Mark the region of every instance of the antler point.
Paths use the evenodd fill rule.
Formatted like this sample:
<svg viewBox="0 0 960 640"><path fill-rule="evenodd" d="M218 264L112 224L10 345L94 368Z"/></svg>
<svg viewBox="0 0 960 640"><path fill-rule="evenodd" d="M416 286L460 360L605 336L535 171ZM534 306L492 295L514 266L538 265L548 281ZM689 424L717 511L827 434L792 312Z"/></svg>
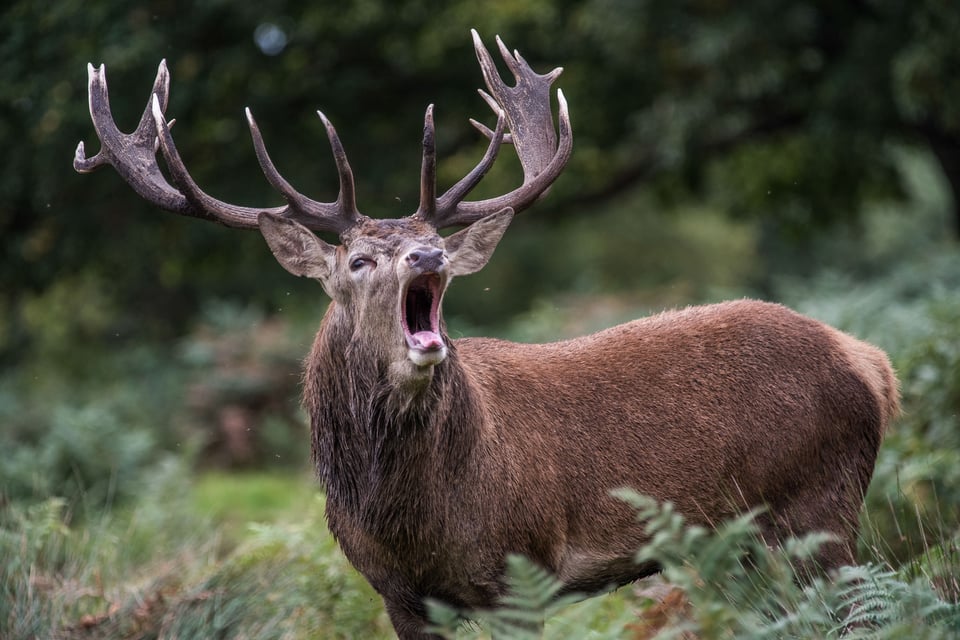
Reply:
<svg viewBox="0 0 960 640"><path fill-rule="evenodd" d="M92 63L88 63L87 67L88 73L88 83L92 89L94 83L100 83L105 84L105 64L102 63L98 66L94 66Z"/></svg>

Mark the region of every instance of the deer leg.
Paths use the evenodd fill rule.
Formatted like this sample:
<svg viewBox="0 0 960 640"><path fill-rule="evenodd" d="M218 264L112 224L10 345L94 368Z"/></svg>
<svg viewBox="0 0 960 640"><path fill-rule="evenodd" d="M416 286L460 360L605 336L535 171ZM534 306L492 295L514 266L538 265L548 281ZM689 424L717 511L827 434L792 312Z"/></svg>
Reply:
<svg viewBox="0 0 960 640"><path fill-rule="evenodd" d="M854 564L857 534L859 529L857 516L859 503L855 506L849 498L849 493L843 488L812 487L792 499L791 503L779 509L761 525L763 537L768 543L780 544L790 536L798 537L818 533L830 534L833 538L822 543L812 557L795 563L795 575L803 583L817 576L826 576L843 566Z"/></svg>
<svg viewBox="0 0 960 640"><path fill-rule="evenodd" d="M426 615L425 607L420 603L409 599L388 597L384 596L385 607L399 640L443 640L442 636L428 633L426 630L429 624Z"/></svg>

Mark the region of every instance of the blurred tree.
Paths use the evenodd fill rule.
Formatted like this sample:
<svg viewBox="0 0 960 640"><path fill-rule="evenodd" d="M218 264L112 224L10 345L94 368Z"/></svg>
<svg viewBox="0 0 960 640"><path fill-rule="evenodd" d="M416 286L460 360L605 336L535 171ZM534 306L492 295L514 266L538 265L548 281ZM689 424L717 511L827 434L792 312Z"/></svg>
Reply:
<svg viewBox="0 0 960 640"><path fill-rule="evenodd" d="M580 121L601 122L594 139L610 150L615 169L578 197L587 199L602 198L656 172L675 176L665 183L667 193L678 183L720 203L732 212L765 216L789 234L802 235L830 223L856 216L865 200L899 195L891 150L894 145L919 145L933 151L953 191L956 232L960 232L960 83L951 72L960 62L955 36L960 30L960 5L939 0L908 0L773 2L768 0L676 2L668 0L589 0L579 12L579 21L592 46L583 47L580 60L597 71L587 79L593 95L603 95L603 100L578 100Z"/></svg>
<svg viewBox="0 0 960 640"><path fill-rule="evenodd" d="M37 340L53 340L53 350L102 336L136 339L179 332L205 297L242 298L275 309L293 288L304 287L275 266L261 238L194 221L176 221L144 204L111 171L80 177L69 168L73 149L82 138L91 154L98 149L86 110L84 63L107 63L115 118L125 131L134 128L160 57L167 57L173 78L169 115L178 119L175 137L194 178L212 194L237 203L275 205L279 201L262 179L244 128L242 106L253 108L279 169L300 189L321 200L334 197L335 173L315 109L321 107L337 126L356 171L361 209L374 216L399 216L415 209L422 108L437 103L441 184L450 184L473 166L484 145L464 118L493 119L472 89L481 83L467 31L474 26L490 41L496 32L540 68L563 63L567 70L560 82L571 103L577 142L570 168L535 218L545 221L601 204L644 183L666 203L693 197L737 215L762 218L771 238L801 238L839 220L852 220L870 199L901 197L891 148L903 144L930 150L952 188L960 233L960 81L953 72L960 61L960 5L942 0L783 1L561 0L500 1L354 0L339 3L278 0L241 4L220 0L143 2L61 0L49 6L27 0L10 0L0 12L0 140L9 157L0 178L0 351L8 360ZM505 156L482 187L481 195L513 187L517 165ZM530 289L515 287L497 304L515 310L530 304ZM527 241L522 250L551 251Z"/></svg>

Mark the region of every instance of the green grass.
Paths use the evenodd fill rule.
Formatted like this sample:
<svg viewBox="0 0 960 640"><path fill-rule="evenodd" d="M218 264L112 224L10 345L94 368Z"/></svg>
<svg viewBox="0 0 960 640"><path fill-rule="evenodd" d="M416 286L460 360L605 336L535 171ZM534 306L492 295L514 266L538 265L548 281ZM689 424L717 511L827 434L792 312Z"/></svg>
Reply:
<svg viewBox="0 0 960 640"><path fill-rule="evenodd" d="M199 475L193 484L189 500L199 512L207 515L223 529L242 528L249 522L284 522L301 515L310 510L318 498L319 488L308 472L282 473L267 471L253 471L241 473L234 473L223 471L211 471Z"/></svg>
<svg viewBox="0 0 960 640"><path fill-rule="evenodd" d="M10 640L33 638L180 638L241 637L263 639L390 637L389 626L379 598L343 557L325 526L322 497L307 474L205 474L194 481L177 465L155 475L151 487L134 505L69 526L64 501L55 499L26 508L14 507L5 511L0 532L3 596L0 600L0 637Z"/></svg>
<svg viewBox="0 0 960 640"><path fill-rule="evenodd" d="M0 603L0 637L12 640L32 638L235 638L268 639L385 638L394 637L379 598L343 557L325 527L322 498L308 473L205 473L193 478L175 463L152 474L150 488L135 505L70 524L65 500L53 499L27 507L13 505L4 512L0 534L4 596ZM793 581L792 562L808 554L816 541L804 541L777 553L759 545L749 516L727 523L716 532L686 528L679 514L648 501L631 498L648 524L652 540L637 556L663 563L668 581L680 587L692 608L662 629L666 636L690 629L703 638L841 637L845 607L856 598L868 603L856 612L867 630L851 637L888 637L946 638L960 629L960 609L949 601L946 580L958 574L957 539L898 571L880 563L855 567L837 581L802 587ZM579 602L550 602L557 583L546 573L519 558L511 562L509 612L480 613L481 626L456 626L448 619L449 638L487 638L491 629L504 638L619 638L634 632L643 611L657 606L630 587ZM546 626L533 632L527 623L546 618Z"/></svg>

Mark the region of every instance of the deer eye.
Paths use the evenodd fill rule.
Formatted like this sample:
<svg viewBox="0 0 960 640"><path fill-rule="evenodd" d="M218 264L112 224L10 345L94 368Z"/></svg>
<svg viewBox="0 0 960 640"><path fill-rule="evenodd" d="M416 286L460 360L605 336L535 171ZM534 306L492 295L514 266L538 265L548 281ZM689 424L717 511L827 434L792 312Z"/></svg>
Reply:
<svg viewBox="0 0 960 640"><path fill-rule="evenodd" d="M374 266L376 265L375 261L370 258L362 256L360 256L353 259L350 263L350 267L351 271L357 271L367 266Z"/></svg>

